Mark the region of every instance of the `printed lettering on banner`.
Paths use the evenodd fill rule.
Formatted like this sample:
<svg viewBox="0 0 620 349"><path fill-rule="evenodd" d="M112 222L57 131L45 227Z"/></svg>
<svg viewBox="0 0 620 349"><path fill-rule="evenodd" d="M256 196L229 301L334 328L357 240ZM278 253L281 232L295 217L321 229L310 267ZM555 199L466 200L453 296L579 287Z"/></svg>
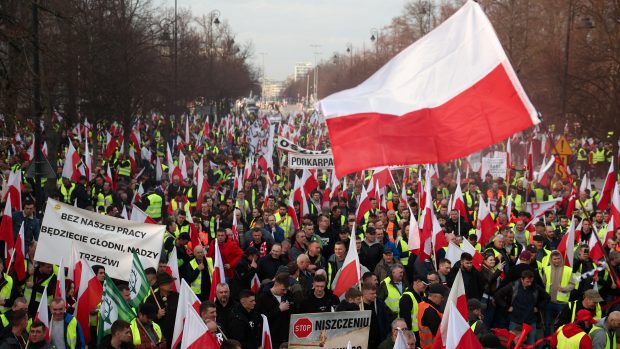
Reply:
<svg viewBox="0 0 620 349"><path fill-rule="evenodd" d="M481 173L481 177L484 177L487 173L491 174L495 178L505 178L507 169L506 158L505 152L502 156L490 157L486 157L482 159ZM497 155L502 155L501 153Z"/></svg>
<svg viewBox="0 0 620 349"><path fill-rule="evenodd" d="M327 313L295 314L291 316L289 332L289 348L294 349L298 349L311 347L332 348L346 348L349 340L353 349L366 349L368 345L369 330L371 311L367 310L363 311L331 312Z"/></svg>
<svg viewBox="0 0 620 349"><path fill-rule="evenodd" d="M165 229L165 225L148 224L107 216L65 204L53 199L48 199L44 217L41 226L37 249L35 255L35 261L58 264L62 256L70 256L74 244L80 258L87 260L91 266L96 264L104 266L109 276L116 279L128 281L132 263L132 253L136 252L145 268L152 267L157 268L160 257Z"/></svg>
<svg viewBox="0 0 620 349"><path fill-rule="evenodd" d="M288 154L288 162L289 168L296 169L334 169L334 163L333 158L331 154L321 155L308 155L297 153L292 152Z"/></svg>

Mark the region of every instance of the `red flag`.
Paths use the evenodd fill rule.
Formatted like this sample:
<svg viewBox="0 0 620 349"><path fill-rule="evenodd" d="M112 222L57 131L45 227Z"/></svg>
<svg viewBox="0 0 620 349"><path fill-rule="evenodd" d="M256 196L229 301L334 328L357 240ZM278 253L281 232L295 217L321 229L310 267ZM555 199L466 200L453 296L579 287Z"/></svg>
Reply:
<svg viewBox="0 0 620 349"><path fill-rule="evenodd" d="M90 331L88 331L89 327L89 316L90 312L96 309L102 298L103 292L103 288L101 284L94 273L91 268L85 260L81 260L82 265L79 285L81 286L78 291L74 314L78 322L84 330L84 335L85 343L90 343Z"/></svg>
<svg viewBox="0 0 620 349"><path fill-rule="evenodd" d="M334 280L333 293L338 297L342 297L346 291L357 284L361 278L360 265L358 253L357 253L355 240L356 240L355 228L353 228L350 239L349 248L342 267L337 274L337 279Z"/></svg>
<svg viewBox="0 0 620 349"><path fill-rule="evenodd" d="M517 78L489 20L476 2L469 1L449 19L397 55L367 80L353 88L333 94L320 101L319 107L326 119L336 170L339 176L375 166L445 162L465 156L493 144L540 122L535 109L531 104ZM381 130L381 132L371 132L360 137L361 130ZM402 91L416 91L415 98L410 94ZM350 155L355 149L355 156Z"/></svg>
<svg viewBox="0 0 620 349"><path fill-rule="evenodd" d="M141 138L140 134L139 127L132 129L131 133L130 134L130 142L131 142L138 153L138 155L140 155L141 143Z"/></svg>
<svg viewBox="0 0 620 349"><path fill-rule="evenodd" d="M592 233L588 242L589 248L589 257L594 261L598 261L603 258L604 258L604 251L600 241L597 234L593 232L593 235Z"/></svg>
<svg viewBox="0 0 620 349"><path fill-rule="evenodd" d="M483 349L483 347L471 328L466 319L467 317L462 316L457 310L457 308L453 302L449 302L450 314L448 317L447 335L445 349Z"/></svg>
<svg viewBox="0 0 620 349"><path fill-rule="evenodd" d="M180 280L180 276L178 266L177 250L174 248L171 253L167 264L166 267L165 271L174 278L175 278L172 289L177 292L179 291L181 287Z"/></svg>
<svg viewBox="0 0 620 349"><path fill-rule="evenodd" d="M194 309L190 305L185 305L187 314L183 328L183 334L184 334L180 349L215 349L220 347L215 336L210 332L209 332L206 324Z"/></svg>
<svg viewBox="0 0 620 349"><path fill-rule="evenodd" d="M263 205L263 209L267 208L268 201L269 197L269 191L270 187L269 183L267 183L265 189Z"/></svg>
<svg viewBox="0 0 620 349"><path fill-rule="evenodd" d="M106 173L104 177L105 181L109 183L113 190L115 189L113 178L113 176L108 162L107 166L107 170Z"/></svg>
<svg viewBox="0 0 620 349"><path fill-rule="evenodd" d="M362 185L362 191L360 197L360 202L358 208L357 206L356 215L356 222L359 224L364 216L366 212L370 211L372 207L370 201L370 199L368 193L364 187Z"/></svg>
<svg viewBox="0 0 620 349"><path fill-rule="evenodd" d="M463 239L463 240L461 248L462 251L471 254L473 258L472 263L473 261L473 265L479 272L482 269L483 255L477 250L474 247L467 239Z"/></svg>
<svg viewBox="0 0 620 349"><path fill-rule="evenodd" d="M132 212L130 218L131 221L135 221L138 222L143 223L158 224L156 223L158 222L151 218L143 211L137 206L136 205L132 205Z"/></svg>
<svg viewBox="0 0 620 349"><path fill-rule="evenodd" d="M219 247L217 240L213 241L215 250L214 257L214 268L212 276L210 293L209 298L210 301L215 301L216 295L216 286L221 283L226 283L224 271L224 266L220 252Z"/></svg>
<svg viewBox="0 0 620 349"><path fill-rule="evenodd" d="M104 153L104 157L108 159L113 155L118 147L118 143L116 137L112 137L112 135L108 132L106 132L106 136L107 142L106 147Z"/></svg>
<svg viewBox="0 0 620 349"><path fill-rule="evenodd" d="M421 260L431 257L432 247L432 242L434 226L433 222L434 212L433 214L432 198L430 192L430 178L427 178L425 185L424 197L425 203L422 214L420 220L421 230L420 239L421 247L419 252L419 256Z"/></svg>
<svg viewBox="0 0 620 349"><path fill-rule="evenodd" d="M237 214L236 214L238 210L236 208L233 213L233 219L231 228L232 232L232 240L238 243L239 241L239 231L238 227Z"/></svg>
<svg viewBox="0 0 620 349"><path fill-rule="evenodd" d="M612 195L612 191L616 182L614 174L614 163L613 157L605 180L600 199L596 207L600 210L606 210L611 200Z"/></svg>
<svg viewBox="0 0 620 349"><path fill-rule="evenodd" d="M263 322L262 338L261 345L262 349L272 349L272 344L270 330L268 321L267 317L263 314L261 314L261 315Z"/></svg>
<svg viewBox="0 0 620 349"><path fill-rule="evenodd" d="M495 225L492 218L489 210L481 195L480 195L479 204L478 214L477 216L480 233L479 241L482 246L486 245L490 240L493 236L496 230Z"/></svg>
<svg viewBox="0 0 620 349"><path fill-rule="evenodd" d="M173 336L171 343L173 343L172 348L177 348L183 336L184 323L188 315L187 312L188 309L193 309L197 312L199 312L200 305L200 301L184 279L181 282L177 311L174 324Z"/></svg>
<svg viewBox="0 0 620 349"><path fill-rule="evenodd" d="M375 168L374 171L372 178L373 181L377 182L377 188L381 189L385 187L390 184L392 180L391 177L388 167L384 166L383 167Z"/></svg>
<svg viewBox="0 0 620 349"><path fill-rule="evenodd" d="M620 188L617 183L616 183L613 190L612 196L612 200L610 210L610 221L612 216L615 223L614 232L620 225Z"/></svg>
<svg viewBox="0 0 620 349"><path fill-rule="evenodd" d="M314 170L310 170L304 169L303 172L301 180L302 185L305 193L310 194L318 187L318 182L316 178Z"/></svg>
<svg viewBox="0 0 620 349"><path fill-rule="evenodd" d="M204 175L204 166L203 159L201 159L198 164L197 179L197 187L198 193L196 209L200 210L204 199L204 194L208 192L209 188L208 182Z"/></svg>
<svg viewBox="0 0 620 349"><path fill-rule="evenodd" d="M330 199L334 197L338 197L339 189L341 188L341 184L334 170L332 170L331 172L330 185L331 183L330 192Z"/></svg>
<svg viewBox="0 0 620 349"><path fill-rule="evenodd" d="M189 235L190 233L190 240L193 247L200 245L199 235L198 231L191 215L189 211L185 211L187 219L188 222L190 226L190 230Z"/></svg>
<svg viewBox="0 0 620 349"><path fill-rule="evenodd" d="M14 237L12 217L12 207L9 193L8 201L7 199L4 210L0 224L0 241L5 241L5 249L4 253L6 259L10 250L14 248Z"/></svg>

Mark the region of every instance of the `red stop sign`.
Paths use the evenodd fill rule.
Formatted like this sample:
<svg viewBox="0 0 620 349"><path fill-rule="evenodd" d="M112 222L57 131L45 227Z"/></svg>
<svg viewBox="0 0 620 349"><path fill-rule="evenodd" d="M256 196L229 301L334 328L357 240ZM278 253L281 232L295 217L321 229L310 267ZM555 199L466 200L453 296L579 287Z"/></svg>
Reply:
<svg viewBox="0 0 620 349"><path fill-rule="evenodd" d="M300 318L294 323L293 332L296 337L302 339L300 338L305 338L309 336L312 331L312 325L311 321L307 318Z"/></svg>

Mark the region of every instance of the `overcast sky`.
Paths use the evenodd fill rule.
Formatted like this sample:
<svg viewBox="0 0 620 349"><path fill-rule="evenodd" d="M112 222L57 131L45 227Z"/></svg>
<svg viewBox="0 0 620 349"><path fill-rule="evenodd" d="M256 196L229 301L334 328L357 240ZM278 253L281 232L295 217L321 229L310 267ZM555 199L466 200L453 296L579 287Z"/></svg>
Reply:
<svg viewBox="0 0 620 349"><path fill-rule="evenodd" d="M337 51L344 53L348 42L352 43L355 50L371 47L370 34L372 28L379 28L390 23L391 19L401 13L405 0L177 0L179 8L190 8L195 15L206 14L215 8L221 12L220 20L226 20L237 34L237 42L252 41L254 46L254 63L260 67L262 63L261 52L265 52L265 67L267 78L282 80L292 74L296 62L314 62L314 49L310 45L317 44L322 46L316 50L322 52L318 59L328 59ZM173 8L175 0L158 0L154 2Z"/></svg>

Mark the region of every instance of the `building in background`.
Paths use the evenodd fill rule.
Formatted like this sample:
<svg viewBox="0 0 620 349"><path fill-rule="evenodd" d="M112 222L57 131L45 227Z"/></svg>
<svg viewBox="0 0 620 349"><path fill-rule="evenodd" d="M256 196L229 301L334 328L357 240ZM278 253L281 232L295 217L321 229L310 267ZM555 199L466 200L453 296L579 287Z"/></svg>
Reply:
<svg viewBox="0 0 620 349"><path fill-rule="evenodd" d="M298 81L298 79L302 79L305 78L308 73L313 69L313 65L311 63L307 62L300 62L295 65L294 70L294 81Z"/></svg>
<svg viewBox="0 0 620 349"><path fill-rule="evenodd" d="M266 101L275 101L279 99L282 91L284 87L284 82L275 80L265 79L263 90L263 99Z"/></svg>

